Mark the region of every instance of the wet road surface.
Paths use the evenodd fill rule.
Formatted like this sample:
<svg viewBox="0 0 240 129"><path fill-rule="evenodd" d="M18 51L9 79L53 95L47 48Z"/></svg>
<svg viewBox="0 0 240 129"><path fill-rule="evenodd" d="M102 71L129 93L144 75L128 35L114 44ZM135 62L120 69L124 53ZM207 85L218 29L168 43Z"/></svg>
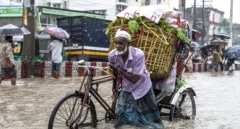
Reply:
<svg viewBox="0 0 240 129"><path fill-rule="evenodd" d="M10 86L10 80L3 81L0 87L0 129L47 129L48 121L52 110L56 103L64 96L69 93L73 92L78 88L80 77L74 77L70 78L61 78L57 80L53 78L35 78L17 79L17 86ZM195 98L197 110L197 117L193 120L184 120L170 122L163 118L165 129L239 129L240 127L240 72L236 71L233 75L227 75L226 72L217 74L205 73L201 73L185 74L185 78L189 86L191 86L195 91L197 95ZM100 86L99 91L105 98L111 102L111 83L106 83ZM114 129L113 122L107 123L104 120L98 123L97 129ZM104 118L105 111L96 103L98 119ZM123 127L126 128L135 128L133 127Z"/></svg>

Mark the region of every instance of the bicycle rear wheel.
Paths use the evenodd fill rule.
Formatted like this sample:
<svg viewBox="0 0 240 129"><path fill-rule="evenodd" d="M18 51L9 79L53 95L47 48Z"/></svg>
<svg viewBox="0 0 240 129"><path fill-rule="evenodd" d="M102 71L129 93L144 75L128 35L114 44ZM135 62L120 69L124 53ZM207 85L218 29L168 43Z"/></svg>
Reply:
<svg viewBox="0 0 240 129"><path fill-rule="evenodd" d="M196 106L194 98L192 94L186 90L182 92L180 96L179 96L173 112L171 113L174 113L174 117L188 119L194 119L196 115Z"/></svg>
<svg viewBox="0 0 240 129"><path fill-rule="evenodd" d="M97 125L97 121L96 110L94 105L91 100L87 106L86 102L84 105L82 105L83 97L84 99L84 94L82 93L73 93L66 96L60 100L53 110L50 117L48 125L48 129L76 129L88 126L96 127ZM80 115L79 117L81 105L82 106L84 106L84 108L81 117Z"/></svg>

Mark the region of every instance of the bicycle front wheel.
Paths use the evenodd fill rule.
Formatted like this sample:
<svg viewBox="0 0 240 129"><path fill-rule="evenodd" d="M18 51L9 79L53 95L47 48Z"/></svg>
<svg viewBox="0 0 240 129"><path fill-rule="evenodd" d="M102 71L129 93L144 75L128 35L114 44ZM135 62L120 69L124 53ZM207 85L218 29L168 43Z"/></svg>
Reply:
<svg viewBox="0 0 240 129"><path fill-rule="evenodd" d="M184 91L183 91L179 97L174 109L174 112L171 113L174 113L174 117L177 117L187 119L194 119L196 115L196 106L195 101L193 95L186 90Z"/></svg>
<svg viewBox="0 0 240 129"><path fill-rule="evenodd" d="M82 93L74 93L67 95L67 96L60 100L53 110L49 120L48 127L48 129L76 129L88 126L96 127L97 125L97 121L96 110L94 105L92 101L91 101L87 104L88 103L83 104L82 102L84 97L84 94ZM82 112L80 117L80 110L83 105L83 110Z"/></svg>

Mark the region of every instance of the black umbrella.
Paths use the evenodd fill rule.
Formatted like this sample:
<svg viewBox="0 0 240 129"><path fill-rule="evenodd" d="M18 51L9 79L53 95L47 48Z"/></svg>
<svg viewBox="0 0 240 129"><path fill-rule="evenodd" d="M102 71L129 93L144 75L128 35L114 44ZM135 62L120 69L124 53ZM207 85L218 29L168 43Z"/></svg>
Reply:
<svg viewBox="0 0 240 129"><path fill-rule="evenodd" d="M239 58L240 56L240 46L233 46L229 48L225 51L223 56L228 59L230 59Z"/></svg>
<svg viewBox="0 0 240 129"><path fill-rule="evenodd" d="M207 45L202 47L201 46L200 51L213 51L213 49L215 49L219 46L213 45Z"/></svg>
<svg viewBox="0 0 240 129"><path fill-rule="evenodd" d="M211 41L210 44L213 45L227 45L229 43L227 41L219 39L218 39Z"/></svg>
<svg viewBox="0 0 240 129"><path fill-rule="evenodd" d="M0 36L8 36L23 35L30 34L30 30L29 32L25 27L21 27L21 28L12 24L9 24L5 25L1 27L0 28Z"/></svg>
<svg viewBox="0 0 240 129"><path fill-rule="evenodd" d="M232 38L228 35L224 34L215 34L216 37L224 39L230 39Z"/></svg>

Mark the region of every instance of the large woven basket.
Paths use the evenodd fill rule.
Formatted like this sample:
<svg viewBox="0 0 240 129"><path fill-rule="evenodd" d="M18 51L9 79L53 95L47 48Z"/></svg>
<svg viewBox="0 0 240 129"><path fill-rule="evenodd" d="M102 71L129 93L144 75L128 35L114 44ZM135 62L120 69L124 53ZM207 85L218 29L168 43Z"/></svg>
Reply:
<svg viewBox="0 0 240 129"><path fill-rule="evenodd" d="M137 47L144 51L145 55L145 63L147 68L150 73L152 78L159 79L163 79L167 77L168 77L169 74L172 66L176 51L176 43L177 38L174 34L163 31L161 32L160 30L153 28L151 28L141 27L141 33L138 37L139 40L138 41L136 45L136 47ZM164 39L164 36L169 45L164 44L162 40L159 40L159 38Z"/></svg>
<svg viewBox="0 0 240 129"><path fill-rule="evenodd" d="M145 63L147 68L150 73L151 77L155 79L163 79L167 77L169 75L173 61L176 51L176 42L177 38L174 34L165 32L163 30L162 32L157 29L153 28L147 28L143 26L141 26L139 32L136 33L131 35L132 39L131 44L132 46L140 48L144 52L145 56ZM122 24L119 26L115 26L111 28L110 29L110 33L109 37L110 39L110 45L109 50L111 50L115 48L114 43L114 36L117 30L120 28L124 30L128 31L128 25L126 24ZM165 45L162 40L159 40L158 36L161 38L165 37L169 45Z"/></svg>
<svg viewBox="0 0 240 129"><path fill-rule="evenodd" d="M113 50L115 47L114 39L116 31L119 29L127 31L129 31L128 26L129 25L125 24L122 23L121 25L112 27L110 28L109 33L110 42L109 51ZM131 34L131 44L132 46L136 46L137 42L138 42L138 38L137 37L139 36L140 32L133 34Z"/></svg>

